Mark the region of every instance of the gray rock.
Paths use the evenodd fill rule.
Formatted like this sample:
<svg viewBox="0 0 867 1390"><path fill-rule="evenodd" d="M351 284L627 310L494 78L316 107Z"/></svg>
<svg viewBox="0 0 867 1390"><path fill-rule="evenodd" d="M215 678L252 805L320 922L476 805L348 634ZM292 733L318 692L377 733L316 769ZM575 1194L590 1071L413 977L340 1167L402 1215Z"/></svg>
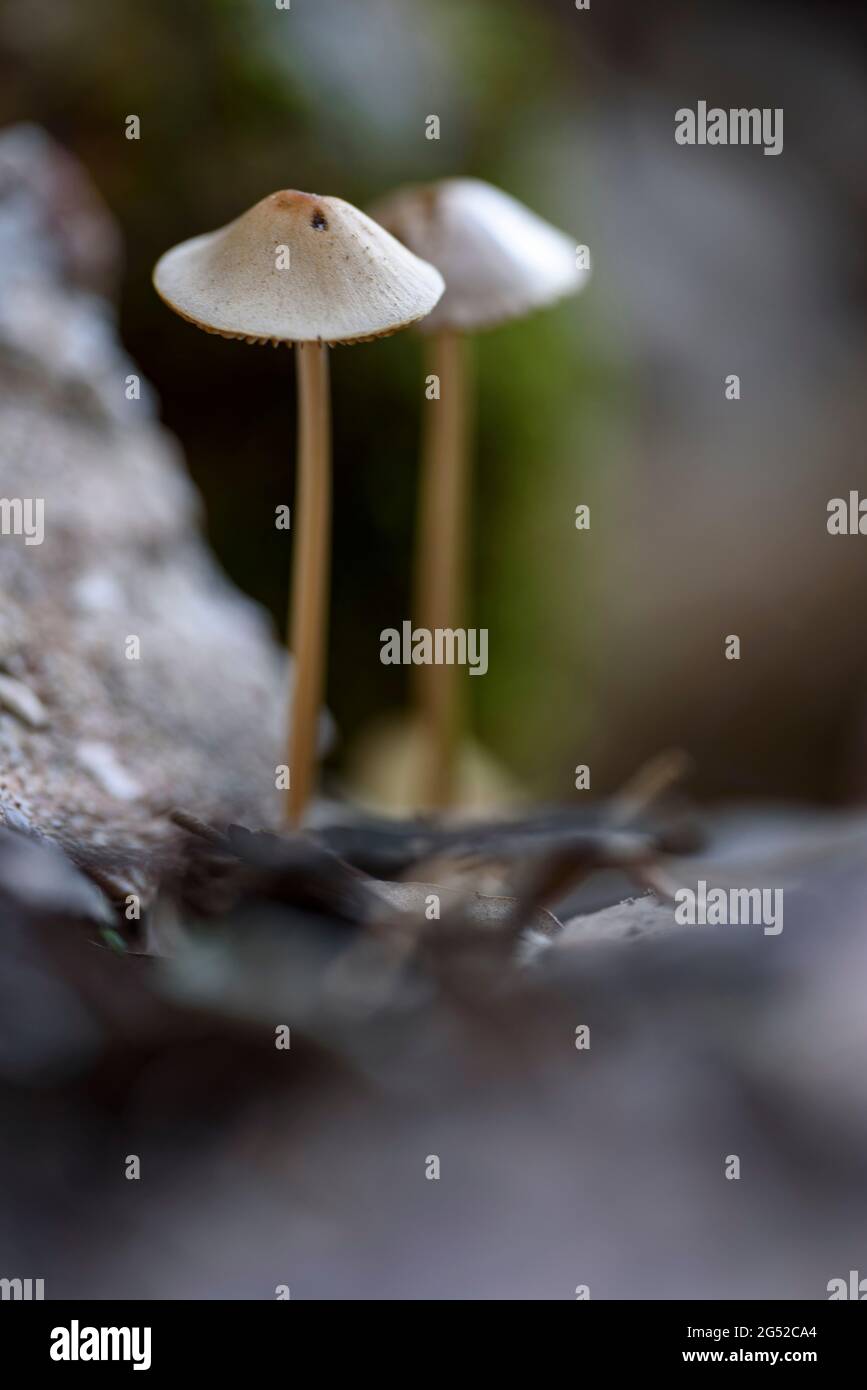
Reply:
<svg viewBox="0 0 867 1390"><path fill-rule="evenodd" d="M582 946L643 939L669 933L678 929L675 920L673 907L659 901L654 895L646 895L616 904L601 911L573 918L564 924L564 930L551 942L558 952Z"/></svg>
<svg viewBox="0 0 867 1390"><path fill-rule="evenodd" d="M285 720L285 659L262 612L228 583L202 540L200 501L189 480L176 441L157 424L146 382L138 399L127 399L127 378L141 376L120 345L107 289L113 282L118 238L110 217L80 169L39 130L17 126L0 135L0 500L0 588L0 824L23 820L81 857L119 846L137 856L164 848L178 832L164 814L177 804L215 820L239 819L267 825L275 820L274 770Z"/></svg>

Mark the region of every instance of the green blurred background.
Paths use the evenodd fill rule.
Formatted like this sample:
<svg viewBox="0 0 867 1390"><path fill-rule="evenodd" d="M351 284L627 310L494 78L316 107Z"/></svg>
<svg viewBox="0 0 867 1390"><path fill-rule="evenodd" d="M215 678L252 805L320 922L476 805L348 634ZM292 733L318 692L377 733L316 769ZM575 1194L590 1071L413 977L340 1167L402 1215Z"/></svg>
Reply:
<svg viewBox="0 0 867 1390"><path fill-rule="evenodd" d="M478 735L534 794L569 800L575 763L592 762L595 792L608 789L660 746L680 742L696 755L699 790L709 794L851 795L861 793L864 662L849 616L867 594L867 560L824 533L826 498L859 483L864 422L864 203L859 154L857 10L831 3L818 21L809 6L727 6L725 37L694 5L625 3L578 12L570 0L297 0L283 12L271 0L7 1L0 11L0 120L41 123L85 165L120 225L127 255L119 306L122 339L154 386L205 499L210 539L230 575L284 623L291 537L273 528L274 507L293 498L295 413L291 355L205 336L168 313L149 285L152 264L169 245L227 222L266 193L285 186L338 195L364 208L397 184L462 173L496 182L593 249L595 278L581 298L477 339L479 389L470 624L490 629L489 678L468 683ZM335 534L329 697L341 734L335 765L370 721L406 702L404 672L379 664L379 630L411 616L409 590L425 369L420 339L408 335L334 352ZM786 107L786 153L768 160L758 150L683 150L673 146L673 110L698 100ZM723 401L723 378L736 370L748 384L737 407ZM722 658L725 635L741 634L745 658L735 666ZM577 503L592 504L591 532L574 531ZM141 117L141 140L123 138L128 114ZM425 139L427 115L440 115L441 140Z"/></svg>

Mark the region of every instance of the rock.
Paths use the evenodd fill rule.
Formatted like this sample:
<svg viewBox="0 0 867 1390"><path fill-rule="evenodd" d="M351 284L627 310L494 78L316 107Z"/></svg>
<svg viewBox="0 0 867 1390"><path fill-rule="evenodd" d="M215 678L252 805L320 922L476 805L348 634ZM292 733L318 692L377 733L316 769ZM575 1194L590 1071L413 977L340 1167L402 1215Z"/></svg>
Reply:
<svg viewBox="0 0 867 1390"><path fill-rule="evenodd" d="M34 914L51 914L62 917L77 918L87 922L106 924L112 920L104 898L91 883L80 874L59 851L46 840L39 840L0 828L0 903L10 904Z"/></svg>
<svg viewBox="0 0 867 1390"><path fill-rule="evenodd" d="M166 816L177 804L218 823L236 819L263 826L276 821L274 768L285 722L285 658L263 613L228 582L202 540L200 504L175 441L159 426L146 382L128 399L128 379L141 377L119 343L113 306L105 296L114 279L119 238L108 213L76 164L36 128L20 126L0 134L0 500L0 589L0 824L25 824L62 845L81 864L91 855L148 862L145 874L152 888L160 855L181 832ZM39 512L42 526L28 525Z"/></svg>
<svg viewBox="0 0 867 1390"><path fill-rule="evenodd" d="M37 729L44 727L48 721L44 708L38 697L26 684L12 677L0 675L0 708L15 716L22 722L32 728Z"/></svg>
<svg viewBox="0 0 867 1390"><path fill-rule="evenodd" d="M678 930L673 907L660 901L652 894L622 902L597 912L574 918L565 923L563 931L554 939L553 948L558 952L572 950L577 947L643 939L668 934Z"/></svg>
<svg viewBox="0 0 867 1390"><path fill-rule="evenodd" d="M464 894L449 886L433 883L402 882L398 883L369 880L370 891L388 908L392 910L390 920L395 921L394 913L405 917L408 925L417 931L420 925L429 920L438 921L449 913L460 912L465 916L468 925L495 930L510 925L519 902L513 897L478 893ZM520 919L521 930L531 930L545 937L553 936L558 930L558 923L553 914L544 909L536 909L528 920Z"/></svg>

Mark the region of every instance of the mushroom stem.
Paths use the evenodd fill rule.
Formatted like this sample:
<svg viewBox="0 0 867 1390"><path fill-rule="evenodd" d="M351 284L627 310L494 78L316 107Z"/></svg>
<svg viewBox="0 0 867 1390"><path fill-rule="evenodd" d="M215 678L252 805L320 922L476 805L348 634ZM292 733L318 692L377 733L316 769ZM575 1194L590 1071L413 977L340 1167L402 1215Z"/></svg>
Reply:
<svg viewBox="0 0 867 1390"><path fill-rule="evenodd" d="M287 817L290 826L299 827L313 789L317 762L318 720L323 693L327 636L327 614L330 560L331 502L331 451L328 347L320 343L309 342L296 344L298 395L298 448L291 601L290 646L296 663L291 706L288 757L290 780Z"/></svg>
<svg viewBox="0 0 867 1390"><path fill-rule="evenodd" d="M439 377L439 399L428 403L422 452L418 524L419 537L415 581L416 622L425 629L456 628L462 623L465 599L466 541L469 487L468 414L468 367L465 337L457 332L442 329L431 339L429 371ZM420 791L423 805L429 809L446 809L453 803L462 718L458 667L444 664L417 667L415 700L421 726L423 767Z"/></svg>

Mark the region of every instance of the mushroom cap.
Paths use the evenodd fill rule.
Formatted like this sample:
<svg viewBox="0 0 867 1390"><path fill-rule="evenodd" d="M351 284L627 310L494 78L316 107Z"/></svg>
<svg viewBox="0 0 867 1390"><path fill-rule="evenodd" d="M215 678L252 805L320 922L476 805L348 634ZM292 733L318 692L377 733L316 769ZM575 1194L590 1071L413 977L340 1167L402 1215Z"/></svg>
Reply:
<svg viewBox="0 0 867 1390"><path fill-rule="evenodd" d="M490 327L541 308L581 289L591 273L577 266L577 243L501 190L483 181L469 178L453 178L430 184L407 186L388 197L371 210L376 219L414 252L434 264L446 279L446 293L424 323L424 333L448 328L469 331Z"/></svg>
<svg viewBox="0 0 867 1390"><path fill-rule="evenodd" d="M269 195L225 227L181 243L162 255L153 272L153 283L160 296L177 314L209 332L254 343L321 342L331 344L360 342L388 335L424 317L439 300L445 287L439 271L416 256L368 216L341 199L285 190Z"/></svg>

